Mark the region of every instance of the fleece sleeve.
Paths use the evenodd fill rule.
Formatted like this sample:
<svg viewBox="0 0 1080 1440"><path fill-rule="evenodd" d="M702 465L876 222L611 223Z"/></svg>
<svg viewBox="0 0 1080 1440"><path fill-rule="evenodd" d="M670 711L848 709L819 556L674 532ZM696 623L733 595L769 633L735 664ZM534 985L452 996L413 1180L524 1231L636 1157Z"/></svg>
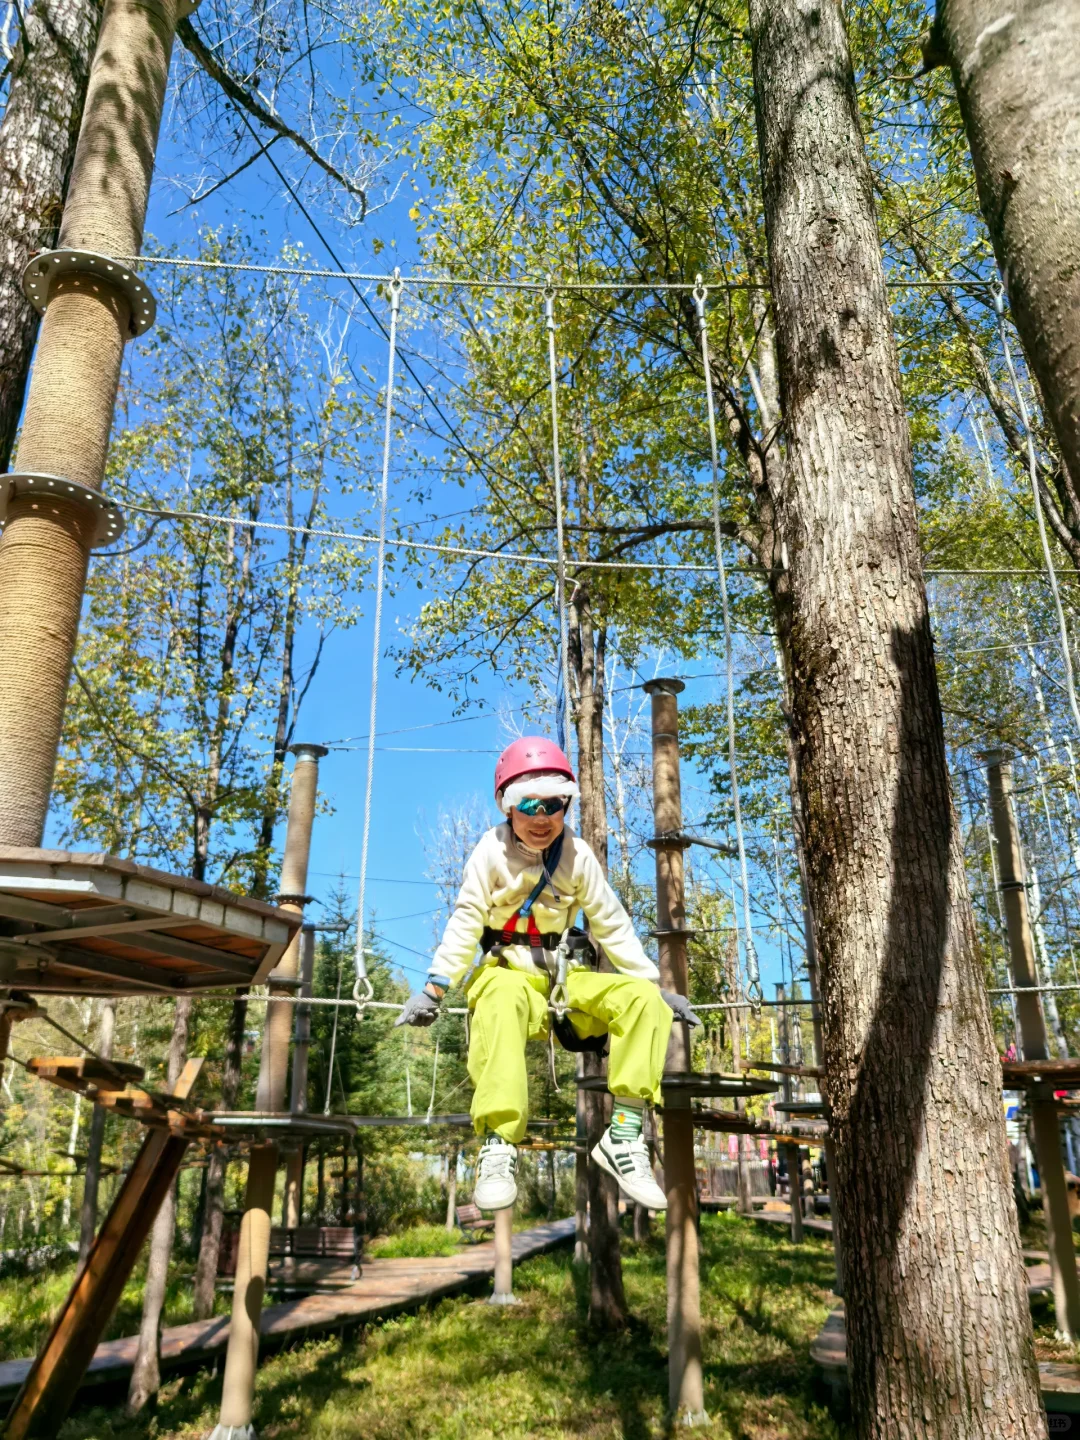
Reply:
<svg viewBox="0 0 1080 1440"><path fill-rule="evenodd" d="M489 839L486 835L476 847L466 865L462 883L453 911L446 925L441 941L434 954L428 975L430 981L449 987L459 982L467 972L474 958L492 907L487 878L488 868L484 854Z"/></svg>
<svg viewBox="0 0 1080 1440"><path fill-rule="evenodd" d="M630 918L607 880L595 855L587 845L578 841L581 869L578 897L593 936L602 947L611 962L619 972L637 978L659 981L659 970L646 954L632 926Z"/></svg>

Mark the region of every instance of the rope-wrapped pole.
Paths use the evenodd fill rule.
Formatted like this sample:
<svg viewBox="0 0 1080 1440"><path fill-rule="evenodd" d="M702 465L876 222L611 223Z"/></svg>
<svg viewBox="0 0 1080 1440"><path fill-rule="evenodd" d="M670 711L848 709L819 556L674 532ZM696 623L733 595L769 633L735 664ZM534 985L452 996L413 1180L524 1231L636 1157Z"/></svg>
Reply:
<svg viewBox="0 0 1080 1440"><path fill-rule="evenodd" d="M37 847L43 836L96 518L92 508L82 500L21 493L9 501L0 548L0 843ZM179 0L106 0L59 237L60 248L133 256L140 250ZM52 280L33 367L14 473L54 476L96 492L101 489L125 341L132 336L132 303L125 288L105 275L73 271Z"/></svg>

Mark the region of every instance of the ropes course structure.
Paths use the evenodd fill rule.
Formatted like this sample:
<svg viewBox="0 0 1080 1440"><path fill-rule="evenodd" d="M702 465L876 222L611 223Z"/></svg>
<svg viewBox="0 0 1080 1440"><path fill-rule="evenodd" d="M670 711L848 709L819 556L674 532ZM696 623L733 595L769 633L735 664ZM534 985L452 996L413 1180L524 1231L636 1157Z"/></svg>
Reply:
<svg viewBox="0 0 1080 1440"><path fill-rule="evenodd" d="M291 926L244 971L226 958L226 945L186 937L170 912L104 906L96 930L85 913L48 912L42 901L22 900L0 873L0 912L29 928L15 940L30 949L37 961L36 981L54 975L53 992L77 994L79 973L96 977L80 983L85 994L101 992L103 975L112 974L111 989L132 998L169 992L168 981L145 981L140 991L126 951L108 957L109 944L129 945L135 933L152 951L202 961L199 1001L233 1001L232 979L242 979L247 1001L267 1007L259 1098L253 1111L204 1110L187 1099L192 1073L172 1095L141 1087L142 1074L98 1055L38 1005L13 994L5 1008L5 1022L40 1016L84 1052L84 1059L34 1057L17 1061L28 1072L143 1124L151 1138L161 1131L178 1143L163 1150L156 1140L141 1171L135 1170L139 1195L175 1174L185 1147L193 1141L223 1143L226 1139L250 1146L245 1265L237 1275L225 1394L217 1435L249 1434L259 1302L251 1300L265 1283L268 1254L257 1219L270 1202L257 1196L273 1182L279 1143L348 1138L364 1127L421 1127L429 1129L470 1126L466 1113L436 1111L440 1039L436 1038L431 1088L425 1111L418 1115L330 1113L338 1015L342 1009L361 1017L369 1010L401 1014L402 1003L376 998L366 960L375 934L368 921L368 873L374 815L380 679L388 551L527 566L555 575L556 724L561 748L567 749L574 704L570 669L569 605L571 604L560 430L557 300L561 296L616 290L671 291L688 295L697 319L710 459L712 563L573 557L573 571L715 576L724 639L725 756L732 809L734 848L683 833L680 812L677 825L656 831L659 888L659 855L678 856L680 888L683 850L693 842L727 853L737 861L739 895L731 894L736 945L741 937L744 975L734 996L697 1005L697 1010L741 1016L779 1005L786 1016L794 1001L764 999L756 941L736 737L734 637L729 575L738 574L762 584L763 575L755 565L728 563L720 482L720 454L707 302L711 291L765 288L739 284L706 285L700 274L692 281L659 284L456 280L429 276L389 277L271 266L190 263L204 267L311 278L336 278L380 284L389 301L382 450L375 533L284 523L132 502L124 508L152 522L186 521L367 545L375 547L369 696L352 995L297 994L289 967L271 971L267 956L292 953L305 899L309 813L301 868L281 898L287 909L271 908ZM470 289L518 289L542 300L546 346L555 553L554 556L392 537L388 529L402 296L410 289L459 284ZM774 1108L786 1117L805 1116L822 1122L814 1129L753 1120L734 1111L690 1108L692 1100L772 1096L778 1087L772 1080L708 1070L693 1072L688 1047L679 1063L663 1075L665 1134L681 1259L668 1280L679 1296L671 1351L682 1358L672 1367L672 1407L679 1413L702 1415L700 1382L700 1335L696 1341L696 1246L686 1230L694 1215L693 1128L775 1137L778 1144L826 1144L829 1133L827 1107L820 1100L793 1100L787 1092ZM1032 578L1046 584L1055 604L1070 707L1080 733L1078 704L1062 596L1044 520L1033 431L1004 326L1003 291L991 287L1002 347L1027 445L1031 486L1045 568L933 569L925 573L946 578ZM308 1115L295 1099L284 1110L283 1015L307 1016L313 1006L333 1007L327 1090L321 1115ZM675 739L677 774L677 679L643 682L654 699L654 778L660 741ZM677 992L686 995L686 944L696 936L679 923L654 931ZM1080 990L1080 984L1028 983L987 987L1021 1002L1052 993ZM570 953L562 946L547 1008L555 1020L568 1012L565 980ZM748 1068L813 1079L816 1068L751 1062ZM498 1230L504 1302L509 1294L508 1225ZM1005 1072L1015 1083L1032 1087L1037 1101L1046 1076ZM754 377L750 378L766 433L771 421ZM325 746L296 746L315 765ZM446 1006L442 1013L465 1018L467 1040L469 1007ZM655 729L659 703L673 735ZM606 1089L606 1079L579 1080L579 1088ZM1066 1274L1065 1255L1054 1252L1055 1273ZM814 1013L818 999L796 1002ZM34 1173L9 1163L5 1173ZM102 560L123 551L98 550ZM559 1091L552 1048L552 1080ZM250 988L268 982L265 995ZM542 1132L552 1121L533 1122Z"/></svg>

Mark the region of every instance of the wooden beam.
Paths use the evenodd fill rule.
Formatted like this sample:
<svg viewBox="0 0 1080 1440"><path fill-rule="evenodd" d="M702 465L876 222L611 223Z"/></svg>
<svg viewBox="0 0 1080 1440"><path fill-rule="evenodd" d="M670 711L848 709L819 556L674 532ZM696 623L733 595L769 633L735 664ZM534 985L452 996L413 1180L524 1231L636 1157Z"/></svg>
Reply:
<svg viewBox="0 0 1080 1440"><path fill-rule="evenodd" d="M78 917L73 917L73 923L63 928L29 933L23 936L13 937L21 943L52 944L59 941L78 940L86 937L130 934L174 928L193 924L191 918L172 915L152 914L120 920L78 923ZM129 907L125 912L131 916Z"/></svg>
<svg viewBox="0 0 1080 1440"><path fill-rule="evenodd" d="M162 1130L150 1130L65 1301L11 1409L4 1433L8 1440L21 1440L37 1436L56 1436L127 1281L164 1198L168 1194L190 1141ZM171 1098L186 1099L202 1061L188 1061Z"/></svg>

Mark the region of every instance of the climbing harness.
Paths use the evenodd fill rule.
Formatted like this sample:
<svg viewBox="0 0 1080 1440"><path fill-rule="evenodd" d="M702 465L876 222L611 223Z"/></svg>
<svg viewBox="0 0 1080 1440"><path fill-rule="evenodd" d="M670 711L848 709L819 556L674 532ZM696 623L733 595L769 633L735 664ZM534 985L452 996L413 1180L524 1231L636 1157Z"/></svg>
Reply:
<svg viewBox="0 0 1080 1440"><path fill-rule="evenodd" d="M720 588L724 634L727 702L728 759L742 891L744 942L748 986L747 995L756 1010L762 997L758 960L753 938L749 886L738 781L735 740L733 651L721 524L718 467L718 444L711 367L706 318L706 300L708 292L699 273L693 294L699 326L706 392L712 480L713 527L717 574Z"/></svg>
<svg viewBox="0 0 1080 1440"><path fill-rule="evenodd" d="M367 973L365 954L365 921L366 879L370 837L377 723L377 708L382 610L384 592L389 473L391 451L397 328L403 284L399 272L396 268L389 286L391 304L382 468L379 496L380 514L376 575L372 646L371 689L367 764L357 914L357 937L355 957L356 979L352 995L360 1014L373 996L373 988Z"/></svg>

